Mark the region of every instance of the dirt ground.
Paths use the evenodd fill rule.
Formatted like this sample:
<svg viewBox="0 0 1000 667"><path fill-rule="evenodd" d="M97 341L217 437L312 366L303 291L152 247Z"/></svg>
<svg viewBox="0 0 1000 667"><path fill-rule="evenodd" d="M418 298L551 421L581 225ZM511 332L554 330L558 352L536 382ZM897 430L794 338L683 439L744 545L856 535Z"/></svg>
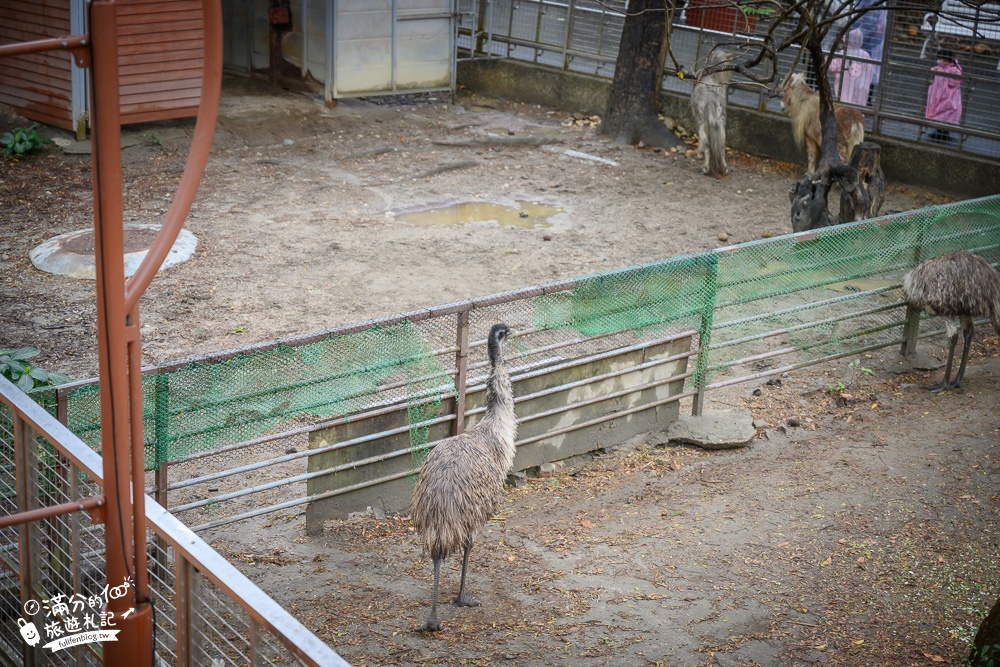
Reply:
<svg viewBox="0 0 1000 667"><path fill-rule="evenodd" d="M929 375L889 374L890 350L862 360L871 376L837 363L710 395L710 407L746 407L767 424L751 448L723 453L635 443L508 492L502 513L487 528L472 556L470 585L484 605L473 609L442 608L443 632L429 637L412 632L429 609L431 573L404 516L361 516L332 524L317 538L306 537L300 512L271 515L205 536L349 661L359 665L467 664L472 665L904 665L957 664L997 592L998 435L996 338L979 336L964 391L934 396L920 388ZM569 114L467 95L348 101L331 110L303 95L276 92L258 83L228 80L212 156L187 228L200 239L194 258L159 275L141 302L144 363L155 364L459 299L790 232L788 189L803 168L733 153L725 182L701 175L698 161L679 153L612 145L588 126L568 126ZM96 375L94 284L41 273L27 259L28 250L55 235L92 226L90 157L49 149L19 161L0 160L0 347L37 346L40 366L82 378ZM128 128L124 153L126 223L159 223L180 176L194 123L176 120ZM412 224L399 220L402 213L462 201L551 204L564 210L545 222L519 217L516 224ZM908 210L951 199L948 195L890 186L884 210ZM457 563L447 564L443 584L449 598L457 584ZM941 355L940 341L929 341L925 351Z"/></svg>

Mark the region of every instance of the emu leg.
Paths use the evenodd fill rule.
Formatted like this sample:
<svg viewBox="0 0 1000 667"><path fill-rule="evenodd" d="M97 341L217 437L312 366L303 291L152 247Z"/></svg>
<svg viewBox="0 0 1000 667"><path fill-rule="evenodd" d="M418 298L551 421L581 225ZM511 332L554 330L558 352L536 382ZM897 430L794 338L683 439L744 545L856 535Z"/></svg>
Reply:
<svg viewBox="0 0 1000 667"><path fill-rule="evenodd" d="M441 630L441 625L437 615L437 605L439 586L439 581L441 558L433 558L434 576L433 600L431 613L426 623L417 630L421 632L437 632Z"/></svg>
<svg viewBox="0 0 1000 667"><path fill-rule="evenodd" d="M973 328L971 325L963 331L964 344L962 356L959 369L956 376L953 384L953 388L958 388L962 386L968 357L970 349L970 345L973 333Z"/></svg>
<svg viewBox="0 0 1000 667"><path fill-rule="evenodd" d="M473 544L473 539L470 537L466 542L464 551L461 578L459 594L454 597L453 602L460 606L479 606L481 603L465 591L467 568L470 554Z"/></svg>
<svg viewBox="0 0 1000 667"><path fill-rule="evenodd" d="M939 383L928 385L927 389L933 393L937 393L954 388L950 380L954 354L958 336L957 331L950 339L949 354L945 369L944 380Z"/></svg>

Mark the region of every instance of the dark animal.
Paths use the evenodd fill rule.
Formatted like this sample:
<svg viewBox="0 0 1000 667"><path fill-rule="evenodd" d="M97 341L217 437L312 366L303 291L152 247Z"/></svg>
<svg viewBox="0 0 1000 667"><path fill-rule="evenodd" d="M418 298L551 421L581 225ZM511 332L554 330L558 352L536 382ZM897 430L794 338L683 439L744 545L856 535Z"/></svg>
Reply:
<svg viewBox="0 0 1000 667"><path fill-rule="evenodd" d="M992 320L998 335L1000 335L1000 275L989 262L971 252L963 250L929 259L919 264L904 276L903 287L907 302L914 307L946 318L946 328L951 341L943 382L927 387L935 393L961 387L967 362L974 325L974 318L988 317ZM964 346L959 369L953 381L950 377L959 328L963 331Z"/></svg>
<svg viewBox="0 0 1000 667"><path fill-rule="evenodd" d="M712 175L719 179L726 178L728 169L725 159L726 113L728 86L732 77L732 71L721 71L699 77L693 86L690 102L693 116L697 125L699 138L698 154L704 158L703 173ZM714 50L709 57L707 66L715 66L728 60L732 57L729 52L722 50Z"/></svg>
<svg viewBox="0 0 1000 667"><path fill-rule="evenodd" d="M819 114L819 94L810 87L801 73L796 73L791 75L785 84L781 105L791 118L793 135L798 146L806 145L808 160L808 175L815 173L819 156L822 136ZM836 121L838 154L844 162L850 161L853 148L864 140L864 118L861 112L854 108L835 104L834 109Z"/></svg>
<svg viewBox="0 0 1000 667"><path fill-rule="evenodd" d="M486 387L486 410L481 420L469 431L440 442L433 449L421 469L414 490L411 508L414 525L420 536L424 552L431 556L434 572L434 590L432 611L421 631L438 631L442 628L437 615L437 605L441 562L452 553L464 550L459 594L452 600L460 606L479 606L479 601L471 597L465 590L468 563L476 532L497 513L502 498L507 476L511 471L515 454L516 421L511 381L504 361L503 345L510 332L506 325L499 323L492 327L488 337L487 346L490 367Z"/></svg>

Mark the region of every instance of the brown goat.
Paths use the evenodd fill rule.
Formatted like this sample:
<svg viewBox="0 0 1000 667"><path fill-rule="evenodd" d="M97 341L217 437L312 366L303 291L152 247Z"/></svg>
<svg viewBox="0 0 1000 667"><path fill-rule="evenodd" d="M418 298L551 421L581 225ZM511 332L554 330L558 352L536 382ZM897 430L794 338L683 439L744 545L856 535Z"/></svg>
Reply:
<svg viewBox="0 0 1000 667"><path fill-rule="evenodd" d="M791 75L785 85L781 106L789 115L792 121L793 135L798 146L806 145L808 160L808 173L813 174L816 170L822 137L819 113L819 94L808 85L800 72ZM850 160L854 147L864 141L864 118L861 112L855 108L834 104L837 130L837 149L841 159L846 162Z"/></svg>

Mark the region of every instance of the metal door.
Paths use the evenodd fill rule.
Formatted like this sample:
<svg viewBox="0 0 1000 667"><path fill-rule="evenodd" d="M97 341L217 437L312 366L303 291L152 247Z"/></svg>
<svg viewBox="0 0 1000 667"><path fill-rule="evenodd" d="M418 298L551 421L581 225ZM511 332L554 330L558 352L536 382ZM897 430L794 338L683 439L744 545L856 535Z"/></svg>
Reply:
<svg viewBox="0 0 1000 667"><path fill-rule="evenodd" d="M328 41L327 63L326 98L332 98L440 90L454 90L456 53L456 0L327 0L327 34L334 37Z"/></svg>

